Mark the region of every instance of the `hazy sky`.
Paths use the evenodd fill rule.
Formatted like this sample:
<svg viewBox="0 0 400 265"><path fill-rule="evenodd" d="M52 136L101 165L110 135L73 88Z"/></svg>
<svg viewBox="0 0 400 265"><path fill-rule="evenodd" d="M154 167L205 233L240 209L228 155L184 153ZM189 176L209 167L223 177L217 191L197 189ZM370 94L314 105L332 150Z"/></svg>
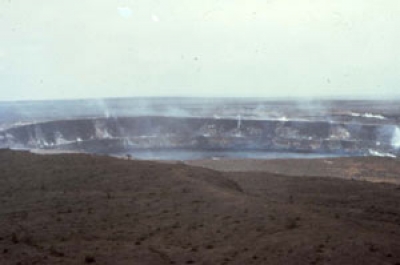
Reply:
<svg viewBox="0 0 400 265"><path fill-rule="evenodd" d="M66 1L44 0L0 0L0 100L142 96L198 96L297 97L346 96L391 97L400 96L400 0L393 0L198 0L185 1L171 0L124 0L70 0Z"/></svg>

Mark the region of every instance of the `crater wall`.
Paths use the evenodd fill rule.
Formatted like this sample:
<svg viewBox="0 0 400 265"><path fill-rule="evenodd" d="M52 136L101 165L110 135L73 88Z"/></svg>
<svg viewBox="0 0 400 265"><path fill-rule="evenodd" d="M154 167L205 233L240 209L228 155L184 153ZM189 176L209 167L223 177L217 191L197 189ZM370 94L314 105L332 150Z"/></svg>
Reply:
<svg viewBox="0 0 400 265"><path fill-rule="evenodd" d="M394 124L371 124L317 121L293 120L286 121L272 120L244 120L239 117L234 119L165 117L122 117L118 118L107 118L68 120L61 120L25 125L0 131L0 146L14 148L72 150L95 153L111 153L142 149L187 149L210 150L255 150L324 153L355 155L372 154L370 152L397 154L397 150L393 144L394 132L399 129Z"/></svg>

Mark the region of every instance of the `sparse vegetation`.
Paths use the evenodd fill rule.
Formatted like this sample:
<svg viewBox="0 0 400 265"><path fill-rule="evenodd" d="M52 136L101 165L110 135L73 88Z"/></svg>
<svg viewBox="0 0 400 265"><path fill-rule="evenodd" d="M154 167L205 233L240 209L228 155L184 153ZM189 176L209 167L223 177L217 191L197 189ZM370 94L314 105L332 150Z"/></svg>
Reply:
<svg viewBox="0 0 400 265"><path fill-rule="evenodd" d="M398 191L391 185L372 184L367 182L351 182L333 179L292 177L262 173L220 173L205 169L185 167L185 171L174 170L174 165L155 164L145 161L130 161L82 155L55 156L49 157L13 152L13 168L8 168L9 157L0 152L0 168L6 168L0 175L0 194L2 203L0 219L0 263L10 264L38 262L45 265L98 263L103 264L118 264L126 260L139 264L144 260L166 264L318 264L340 260L349 265L355 260L367 265L371 259L383 264L395 264L398 260L398 223L400 212L394 205L400 198ZM226 179L238 183L245 191L239 194L233 185L227 184ZM351 221L345 222L336 216L349 217ZM46 183L46 190L42 191L39 183ZM39 174L44 169L52 174ZM289 204L290 196L294 197L293 204ZM379 229L374 229L371 224L379 225ZM191 177L185 175L195 169ZM57 173L50 169L57 167ZM108 174L102 175L103 169ZM370 229L365 233L365 227Z"/></svg>

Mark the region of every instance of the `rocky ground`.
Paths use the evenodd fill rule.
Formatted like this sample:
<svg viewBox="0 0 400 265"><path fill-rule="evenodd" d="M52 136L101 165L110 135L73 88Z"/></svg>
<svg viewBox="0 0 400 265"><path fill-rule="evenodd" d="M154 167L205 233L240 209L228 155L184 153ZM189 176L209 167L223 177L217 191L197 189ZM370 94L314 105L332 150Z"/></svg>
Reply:
<svg viewBox="0 0 400 265"><path fill-rule="evenodd" d="M127 160L79 154L43 155L4 150L0 152L0 264L227 264L400 264L400 188L396 184L355 181L369 175L378 179L386 173L395 178L400 166L397 161L374 158L358 159L321 160L307 166L296 160L283 160L274 165L262 164L266 161L215 162L221 166L212 166L220 171L205 168L211 162L203 161L196 166ZM352 176L352 180L340 179L333 176Z"/></svg>

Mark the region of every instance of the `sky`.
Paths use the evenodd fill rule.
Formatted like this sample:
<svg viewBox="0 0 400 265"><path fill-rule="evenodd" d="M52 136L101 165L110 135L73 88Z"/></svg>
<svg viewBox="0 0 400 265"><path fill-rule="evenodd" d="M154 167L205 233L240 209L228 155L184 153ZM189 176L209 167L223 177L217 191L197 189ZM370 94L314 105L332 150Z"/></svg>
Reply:
<svg viewBox="0 0 400 265"><path fill-rule="evenodd" d="M308 98L331 97L374 98L400 98L400 1L396 0L278 0L203 0L180 1L176 0L71 0L65 1L43 0L0 0L0 100L72 99L79 98L177 96L186 97L296 97Z"/></svg>

